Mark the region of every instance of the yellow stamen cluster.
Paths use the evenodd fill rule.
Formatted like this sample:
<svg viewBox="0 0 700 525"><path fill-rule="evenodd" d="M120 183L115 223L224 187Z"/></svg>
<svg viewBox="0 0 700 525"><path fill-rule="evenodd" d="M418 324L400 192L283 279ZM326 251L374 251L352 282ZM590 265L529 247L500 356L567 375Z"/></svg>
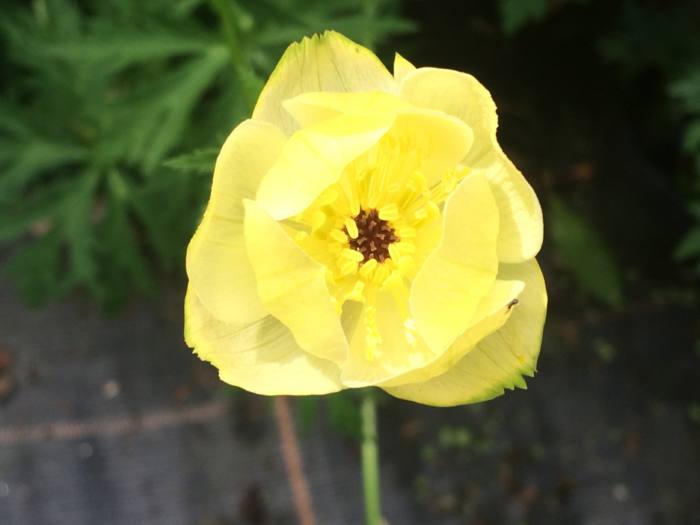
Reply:
<svg viewBox="0 0 700 525"><path fill-rule="evenodd" d="M467 171L459 170L444 175L439 183L429 189L415 148L394 138L386 137L377 146L348 166L338 182L325 190L310 207L289 223L296 230L295 239L310 255L328 268L328 284L339 312L347 299L365 304L364 315L369 360L377 357L382 340L377 327L375 297L380 289L388 290L398 298L397 304L407 305L408 283L416 271L414 256L416 251L415 239L422 225L440 215L439 205ZM413 329L409 317L406 328L407 338L411 337Z"/></svg>

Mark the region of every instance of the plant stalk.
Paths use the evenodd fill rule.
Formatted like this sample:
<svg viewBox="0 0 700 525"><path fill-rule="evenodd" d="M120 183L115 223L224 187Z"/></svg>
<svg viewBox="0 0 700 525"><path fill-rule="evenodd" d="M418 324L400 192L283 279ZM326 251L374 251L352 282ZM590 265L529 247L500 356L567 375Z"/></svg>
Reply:
<svg viewBox="0 0 700 525"><path fill-rule="evenodd" d="M241 89L246 105L252 111L262 86L261 82L254 71L249 58L243 47L242 36L237 20L241 17L241 11L237 4L231 0L211 0L211 3L221 22L223 34L226 40L232 65Z"/></svg>
<svg viewBox="0 0 700 525"><path fill-rule="evenodd" d="M362 430L362 465L364 496L366 516L366 525L381 525L382 521L381 515L378 440L375 397L370 389L366 389L363 395L361 408Z"/></svg>

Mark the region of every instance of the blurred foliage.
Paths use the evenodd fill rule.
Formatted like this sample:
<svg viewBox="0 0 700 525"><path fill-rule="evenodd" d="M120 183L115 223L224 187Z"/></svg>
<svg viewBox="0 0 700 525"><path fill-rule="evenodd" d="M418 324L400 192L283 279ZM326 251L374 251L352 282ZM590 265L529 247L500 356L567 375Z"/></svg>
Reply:
<svg viewBox="0 0 700 525"><path fill-rule="evenodd" d="M678 245L675 255L678 260L694 260L696 275L700 280L700 29L700 9L696 1L686 0L665 5L660 3L627 1L624 5L618 30L599 44L601 51L606 58L627 68L632 73L642 74L650 70L663 75L673 111L684 124L683 148L692 162L686 173L681 174L681 192L684 196L688 212L695 223Z"/></svg>
<svg viewBox="0 0 700 525"><path fill-rule="evenodd" d="M499 7L501 18L501 23L503 31L508 35L512 35L529 23L540 21L548 15L554 4L549 0L499 0ZM561 0L556 3L561 8L561 4L570 3L586 4L589 0Z"/></svg>
<svg viewBox="0 0 700 525"><path fill-rule="evenodd" d="M308 432L319 415L319 411L323 409L330 427L336 432L344 436L354 439L359 440L361 436L361 426L360 403L358 393L352 390L345 390L337 393L321 396L304 396L296 398L295 402L299 419L303 430Z"/></svg>
<svg viewBox="0 0 700 525"><path fill-rule="evenodd" d="M373 47L391 34L410 31L414 26L397 16L397 0L211 0L151 0L37 0L4 3L0 27L2 79L0 83L0 243L20 241L6 267L26 297L34 303L77 289L84 290L106 307L117 307L135 293L152 293L161 277L182 270L184 249L206 199L215 153L229 131L249 114L261 86L287 44L302 36L333 28Z"/></svg>
<svg viewBox="0 0 700 525"><path fill-rule="evenodd" d="M583 289L598 299L611 306L619 306L622 302L622 279L618 266L613 258L609 249L598 233L581 215L577 213L558 197L551 196L547 216L549 231L557 253Z"/></svg>
<svg viewBox="0 0 700 525"><path fill-rule="evenodd" d="M688 185L687 207L694 220L694 225L680 243L675 253L676 259L694 261L695 272L700 278L700 53L696 59L697 63L692 69L678 80L672 83L669 89L671 96L678 101L686 116L688 122L684 138L684 148L693 161L695 177Z"/></svg>
<svg viewBox="0 0 700 525"><path fill-rule="evenodd" d="M187 0L139 2L135 0L17 0L4 3L0 30L0 243L14 246L5 267L29 301L38 302L81 288L106 307L116 307L136 293L153 293L161 279L182 271L184 248L205 202L215 156L228 131L249 114L261 85L289 41L328 28L336 29L373 48L394 34L411 31L415 26L398 15L401 0ZM617 66L624 77L639 78L652 72L665 80L669 116L682 128L687 167L676 179L692 225L675 252L676 259L693 268L700 279L700 38L698 9L695 0L628 0L612 3L601 0L498 0L503 32L510 35L567 14L593 10L606 20L594 44L603 58ZM620 304L624 280L615 254L591 221L559 194L546 204L552 240L558 256L583 291L610 305Z"/></svg>
<svg viewBox="0 0 700 525"><path fill-rule="evenodd" d="M680 261L691 261L696 277L700 278L700 9L696 0L678 0L671 2L648 0L626 0L617 4L603 0L499 0L502 30L507 35L512 35L530 23L541 22L565 9L591 9L601 17L605 13L605 27L611 28L595 43L603 59L620 67L622 74L630 78L645 78L645 74L660 76L668 94L666 113L683 131L683 146L690 162L688 168L681 173L670 173L677 181L678 193L685 203L692 225L676 249L675 258ZM621 273L614 263L615 258L592 226L574 210L566 206L560 198L555 197L550 204L550 229L560 256L582 289L610 304L618 304L621 300Z"/></svg>

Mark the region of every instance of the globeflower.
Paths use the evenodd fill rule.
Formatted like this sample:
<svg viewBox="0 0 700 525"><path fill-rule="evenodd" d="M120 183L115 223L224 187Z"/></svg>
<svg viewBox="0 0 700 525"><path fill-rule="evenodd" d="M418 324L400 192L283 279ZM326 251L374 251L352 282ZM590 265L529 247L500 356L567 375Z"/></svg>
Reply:
<svg viewBox="0 0 700 525"><path fill-rule="evenodd" d="M270 395L324 394L347 388L376 386L397 397L429 405L448 406L490 399L515 386L525 387L523 376L534 374L547 306L546 286L535 258L543 242L542 212L535 192L497 144L497 109L488 91L474 77L458 71L415 66L396 54L392 75L373 53L333 31L290 45L263 89L251 117L234 129L222 147L215 166L210 200L187 252L188 289L185 300L185 340L199 356L219 369L221 380L256 393Z"/></svg>

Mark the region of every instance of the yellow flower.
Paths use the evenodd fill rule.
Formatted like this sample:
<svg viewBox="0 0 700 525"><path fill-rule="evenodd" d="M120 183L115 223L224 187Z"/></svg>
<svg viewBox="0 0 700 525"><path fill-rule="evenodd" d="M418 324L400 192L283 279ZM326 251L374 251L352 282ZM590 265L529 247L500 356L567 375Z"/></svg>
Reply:
<svg viewBox="0 0 700 525"><path fill-rule="evenodd" d="M489 92L471 75L446 69L416 68L397 54L392 76L373 53L333 31L290 45L264 88L251 118L235 128L223 146L216 163L210 201L187 252L188 291L185 302L185 339L198 355L218 368L223 381L262 394L322 394L355 387L377 386L398 397L426 404L447 406L485 400L501 394L505 388L526 387L522 375L534 374L548 299L536 256L542 242L542 211L532 188L500 149L496 139L497 111Z"/></svg>

